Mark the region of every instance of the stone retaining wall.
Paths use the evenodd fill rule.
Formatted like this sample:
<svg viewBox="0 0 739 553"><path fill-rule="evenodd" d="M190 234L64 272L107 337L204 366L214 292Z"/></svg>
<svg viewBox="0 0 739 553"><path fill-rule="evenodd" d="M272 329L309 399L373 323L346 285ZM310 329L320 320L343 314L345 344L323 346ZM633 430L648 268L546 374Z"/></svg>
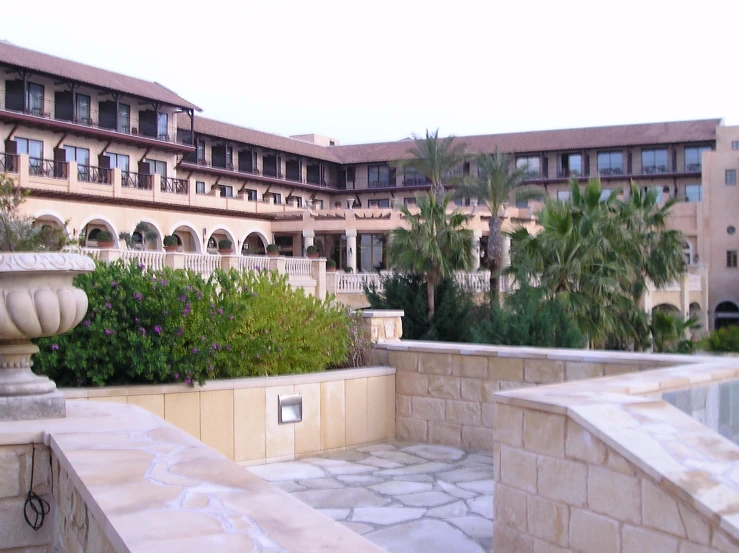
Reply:
<svg viewBox="0 0 739 553"><path fill-rule="evenodd" d="M690 356L636 354L596 351L543 349L409 341L404 340L396 343L376 344L375 349L376 359L396 368L396 439L447 445L475 450L493 450L493 396L496 392L526 387L628 373L694 361Z"/></svg>
<svg viewBox="0 0 739 553"><path fill-rule="evenodd" d="M387 367L374 367L275 377L209 381L204 386L164 385L70 389L61 389L68 400L116 402L137 405L162 418L234 461L249 464L289 460L298 457L393 439L395 432L395 370ZM278 424L278 396L282 394L301 394L303 401L303 421L296 423Z"/></svg>

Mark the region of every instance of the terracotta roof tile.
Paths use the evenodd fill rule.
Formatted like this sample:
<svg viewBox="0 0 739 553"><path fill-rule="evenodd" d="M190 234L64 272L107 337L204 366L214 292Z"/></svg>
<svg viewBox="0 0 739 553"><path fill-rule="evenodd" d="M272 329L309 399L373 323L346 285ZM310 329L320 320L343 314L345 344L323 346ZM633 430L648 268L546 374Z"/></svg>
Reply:
<svg viewBox="0 0 739 553"><path fill-rule="evenodd" d="M336 163L342 162L333 153L334 147L326 147L296 139L259 131L207 118L195 116L195 132L210 136L222 138L253 145L268 149L290 153L298 155ZM190 116L181 112L178 116L178 127L190 129Z"/></svg>
<svg viewBox="0 0 739 553"><path fill-rule="evenodd" d="M130 95L161 102L174 106L201 111L199 108L160 84L124 75L17 46L5 41L0 41L0 63L28 69L37 72L111 90L119 91Z"/></svg>
<svg viewBox="0 0 739 553"><path fill-rule="evenodd" d="M721 123L720 119L624 125L614 126L483 135L458 137L457 139L465 143L469 151L474 153L493 152L497 146L501 151L511 153L529 153L649 145L654 145L689 142L707 142L716 140L716 127ZM388 161L406 158L411 144L406 140L402 141L334 147L330 150L344 163L360 163Z"/></svg>

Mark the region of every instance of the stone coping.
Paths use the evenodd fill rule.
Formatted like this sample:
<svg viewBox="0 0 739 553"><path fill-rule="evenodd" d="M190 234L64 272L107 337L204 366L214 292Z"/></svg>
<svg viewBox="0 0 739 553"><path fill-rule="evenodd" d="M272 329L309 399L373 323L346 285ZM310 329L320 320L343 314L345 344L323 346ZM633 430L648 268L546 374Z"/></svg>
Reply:
<svg viewBox="0 0 739 553"><path fill-rule="evenodd" d="M618 363L640 365L650 363L663 366L693 364L701 362L714 362L721 357L706 355L692 355L641 353L598 350L504 346L463 343L454 343L408 340L402 340L398 342L374 344L374 348L392 351L448 354L510 358L544 359L568 361L576 361L598 363Z"/></svg>
<svg viewBox="0 0 739 553"><path fill-rule="evenodd" d="M739 447L661 399L663 391L700 386L739 378L739 359L694 358L696 364L590 380L500 392L493 395L493 402L566 415L582 426L646 473L662 486L692 506L739 541Z"/></svg>
<svg viewBox="0 0 739 553"><path fill-rule="evenodd" d="M378 310L366 309L360 311L362 318L383 318L400 317L404 317L404 310Z"/></svg>
<svg viewBox="0 0 739 553"><path fill-rule="evenodd" d="M123 386L112 386L96 388L63 388L59 390L68 398L89 398L119 396L130 396L175 393L189 393L250 388L265 388L365 378L392 375L396 373L396 368L378 366L352 369L339 369L313 373L263 377L254 377L235 379L209 380L202 386L197 385L191 386L184 384L141 385Z"/></svg>
<svg viewBox="0 0 739 553"><path fill-rule="evenodd" d="M242 553L246 551L278 551L282 553L313 551L328 553L383 553L378 547L257 477L161 419L135 406L105 403L69 402L66 419L6 422L0 423L0 444L46 443L82 497L91 516L98 522L117 553L148 553L156 551L218 551L222 553Z"/></svg>

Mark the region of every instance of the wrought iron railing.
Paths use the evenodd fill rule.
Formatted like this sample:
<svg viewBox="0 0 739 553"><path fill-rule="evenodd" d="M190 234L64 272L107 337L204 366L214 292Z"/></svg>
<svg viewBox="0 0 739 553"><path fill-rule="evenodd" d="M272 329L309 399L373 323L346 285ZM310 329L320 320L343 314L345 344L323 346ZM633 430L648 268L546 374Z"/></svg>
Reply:
<svg viewBox="0 0 739 553"><path fill-rule="evenodd" d="M29 160L29 175L32 176L63 179L67 178L67 163L59 161L30 157Z"/></svg>
<svg viewBox="0 0 739 553"><path fill-rule="evenodd" d="M0 173L18 173L18 156L13 154L7 154L3 153L5 154L0 154Z"/></svg>
<svg viewBox="0 0 739 553"><path fill-rule="evenodd" d="M176 194L181 194L185 195L188 194L188 181L184 179L175 178L171 177L161 177L161 191L164 192Z"/></svg>
<svg viewBox="0 0 739 553"><path fill-rule="evenodd" d="M108 185L112 185L112 172L110 169L84 165L77 165L77 181Z"/></svg>
<svg viewBox="0 0 739 553"><path fill-rule="evenodd" d="M152 175L135 173L136 172L122 172L121 179L121 187L145 190L152 190L152 183L153 179Z"/></svg>

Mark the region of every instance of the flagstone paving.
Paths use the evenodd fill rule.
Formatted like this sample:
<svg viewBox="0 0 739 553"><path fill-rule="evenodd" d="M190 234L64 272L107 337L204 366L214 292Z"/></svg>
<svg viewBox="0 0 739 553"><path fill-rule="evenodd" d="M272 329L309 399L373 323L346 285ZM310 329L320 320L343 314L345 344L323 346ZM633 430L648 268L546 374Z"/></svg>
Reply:
<svg viewBox="0 0 739 553"><path fill-rule="evenodd" d="M391 553L485 553L492 550L493 482L493 456L482 453L469 453L459 449L443 446L393 442L362 447L319 457L305 458L294 461L249 467L250 471L368 539Z"/></svg>

